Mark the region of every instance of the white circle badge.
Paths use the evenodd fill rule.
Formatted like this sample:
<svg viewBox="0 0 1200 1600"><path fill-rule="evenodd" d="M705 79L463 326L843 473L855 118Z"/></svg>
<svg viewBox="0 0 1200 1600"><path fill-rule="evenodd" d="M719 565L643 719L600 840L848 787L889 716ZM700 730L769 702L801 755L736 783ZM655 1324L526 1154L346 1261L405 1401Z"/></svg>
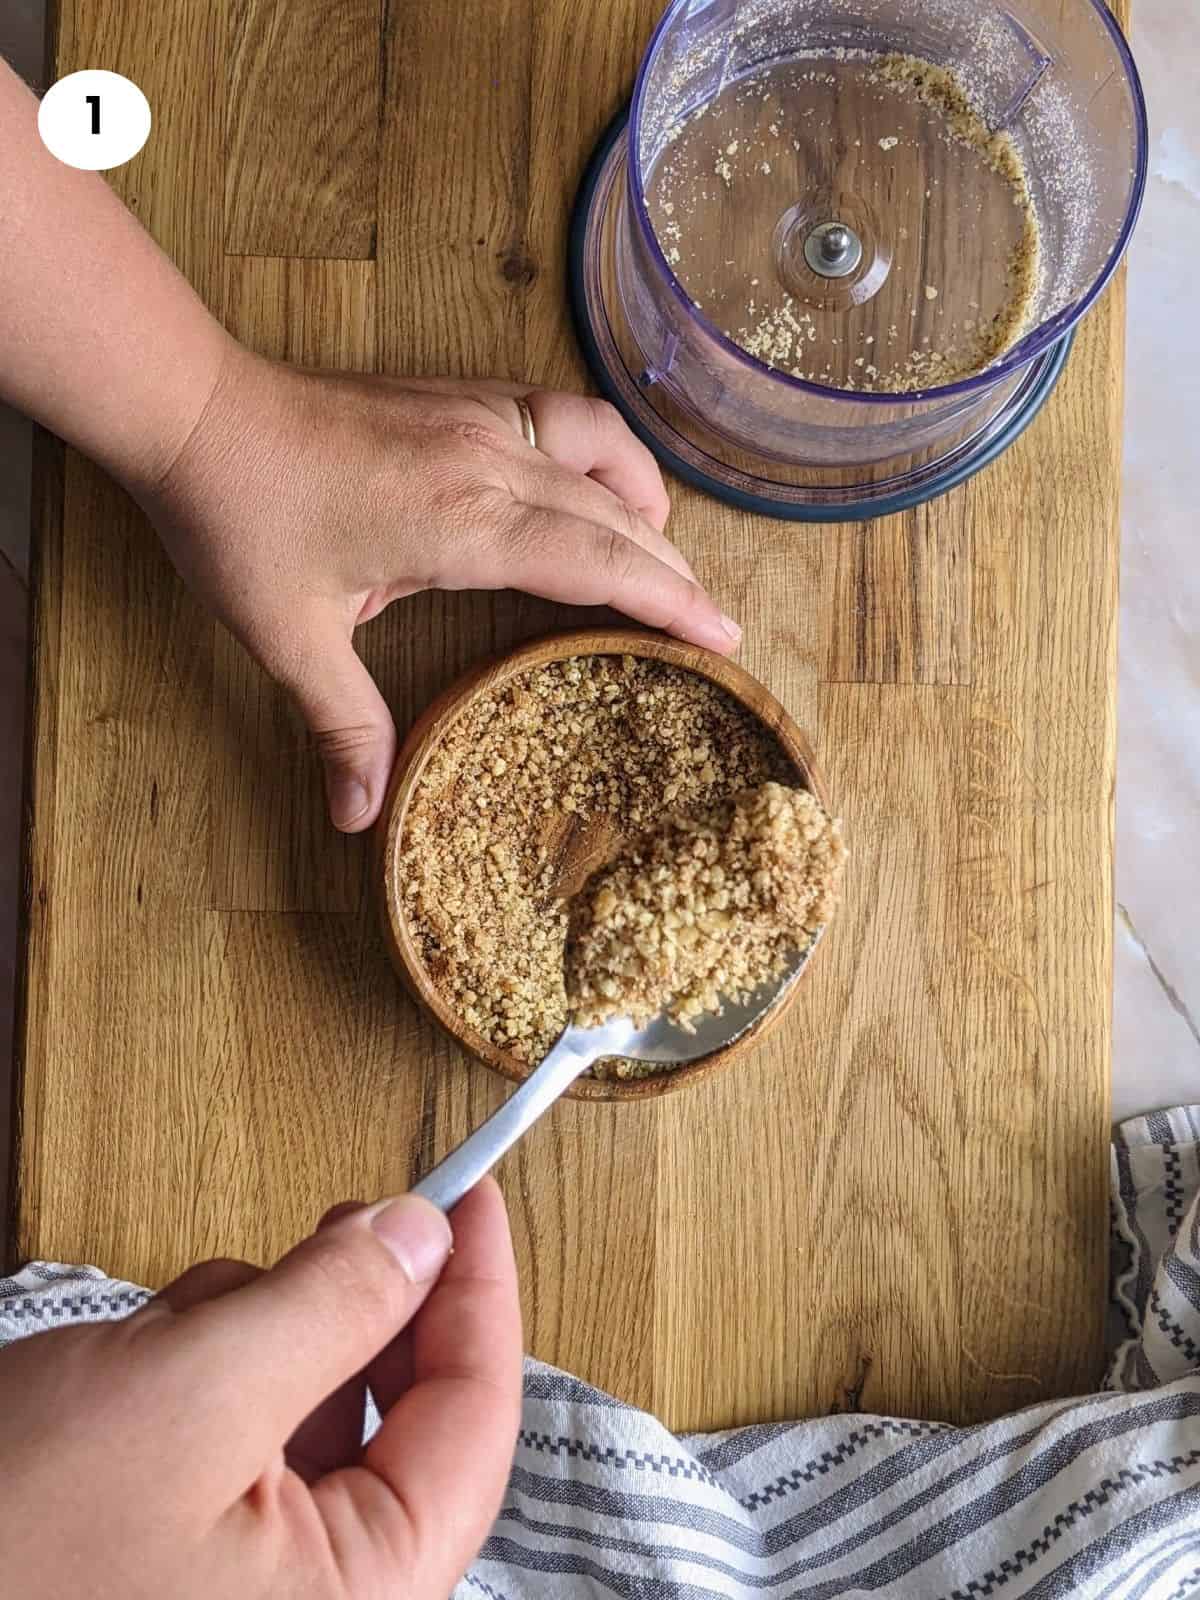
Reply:
<svg viewBox="0 0 1200 1600"><path fill-rule="evenodd" d="M151 128L151 109L144 94L135 83L121 75L106 70L92 69L73 72L54 83L42 98L38 114L38 131L47 149L64 164L87 170L109 170L130 161L144 146Z"/></svg>

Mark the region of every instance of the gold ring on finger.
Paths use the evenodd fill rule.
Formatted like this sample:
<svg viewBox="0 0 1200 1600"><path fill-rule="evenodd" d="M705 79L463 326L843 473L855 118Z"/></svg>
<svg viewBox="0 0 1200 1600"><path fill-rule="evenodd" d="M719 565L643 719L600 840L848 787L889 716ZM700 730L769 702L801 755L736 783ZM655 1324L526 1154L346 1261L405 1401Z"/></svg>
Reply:
<svg viewBox="0 0 1200 1600"><path fill-rule="evenodd" d="M525 399L519 398L515 402L520 416L521 432L524 439L531 448L537 449L536 430L531 409Z"/></svg>

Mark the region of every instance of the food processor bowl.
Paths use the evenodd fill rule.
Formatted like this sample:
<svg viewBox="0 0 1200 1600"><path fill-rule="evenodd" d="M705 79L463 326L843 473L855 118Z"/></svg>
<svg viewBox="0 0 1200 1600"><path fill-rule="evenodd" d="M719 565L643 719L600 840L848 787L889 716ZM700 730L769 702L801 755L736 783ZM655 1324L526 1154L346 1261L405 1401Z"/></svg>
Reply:
<svg viewBox="0 0 1200 1600"><path fill-rule="evenodd" d="M994 458L1034 416L1060 373L1076 325L1113 273L1135 224L1147 173L1147 122L1139 79L1123 35L1100 0L672 0L637 73L631 107L605 133L581 188L572 229L571 286L577 329L597 382L664 463L722 500L796 521L858 519L904 508L945 491Z"/></svg>

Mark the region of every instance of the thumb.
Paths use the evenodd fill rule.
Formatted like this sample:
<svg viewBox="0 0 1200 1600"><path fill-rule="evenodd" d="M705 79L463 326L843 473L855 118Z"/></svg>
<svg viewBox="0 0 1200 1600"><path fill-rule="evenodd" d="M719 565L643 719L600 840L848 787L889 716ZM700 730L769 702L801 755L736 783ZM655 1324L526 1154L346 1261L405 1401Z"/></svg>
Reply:
<svg viewBox="0 0 1200 1600"><path fill-rule="evenodd" d="M308 642L305 656L290 672L280 675L313 735L324 769L327 800L333 825L344 832L360 832L376 821L383 803L396 749L395 727L388 708L371 675L355 651L350 637L336 627L319 633Z"/></svg>
<svg viewBox="0 0 1200 1600"><path fill-rule="evenodd" d="M222 1448L229 1448L228 1418L238 1416L237 1467L253 1476L261 1467L263 1454L278 1450L322 1401L366 1366L406 1326L430 1292L452 1250L451 1226L443 1213L422 1198L407 1195L355 1211L322 1228L294 1248L276 1266L243 1287L188 1309L173 1324L190 1380L203 1386L207 1412L224 1431Z"/></svg>

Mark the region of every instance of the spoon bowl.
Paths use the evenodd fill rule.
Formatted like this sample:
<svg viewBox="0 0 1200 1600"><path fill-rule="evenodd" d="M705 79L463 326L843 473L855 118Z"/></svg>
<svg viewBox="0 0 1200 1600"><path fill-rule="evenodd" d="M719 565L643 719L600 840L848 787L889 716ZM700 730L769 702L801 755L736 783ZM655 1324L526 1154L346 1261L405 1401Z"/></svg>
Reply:
<svg viewBox="0 0 1200 1600"><path fill-rule="evenodd" d="M726 1001L719 1013L705 1013L686 1029L663 1011L639 1028L630 1018L615 1018L593 1029L568 1025L549 1052L511 1097L490 1117L416 1184L413 1191L447 1213L578 1078L598 1060L613 1057L675 1068L728 1047L753 1030L757 1031L768 1015L789 997L821 936L820 931L802 952L796 952L786 971L739 1001Z"/></svg>

